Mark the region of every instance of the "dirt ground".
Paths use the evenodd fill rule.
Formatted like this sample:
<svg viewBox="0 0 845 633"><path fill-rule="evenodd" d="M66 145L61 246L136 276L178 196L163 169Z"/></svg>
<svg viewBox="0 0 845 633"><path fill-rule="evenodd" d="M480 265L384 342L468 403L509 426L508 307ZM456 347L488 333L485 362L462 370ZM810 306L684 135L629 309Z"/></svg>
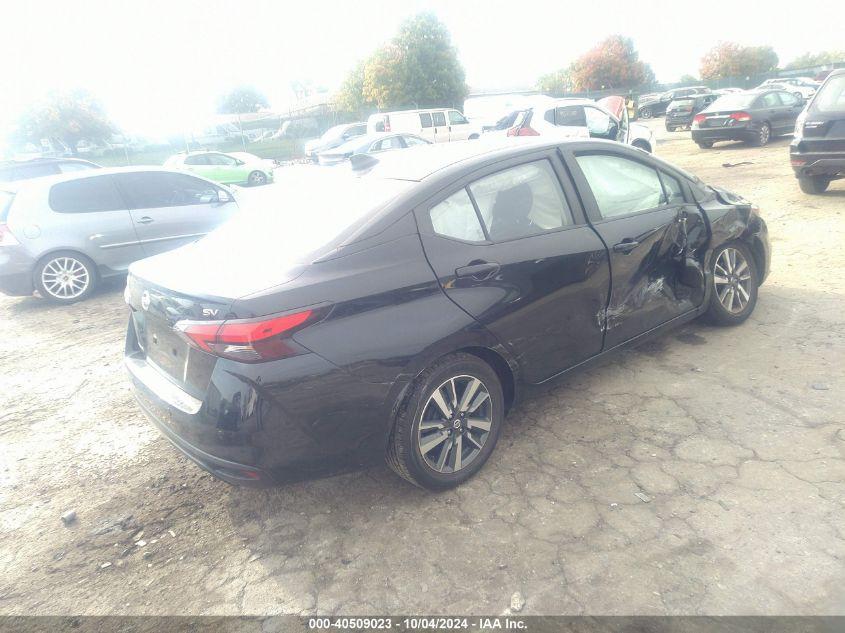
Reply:
<svg viewBox="0 0 845 633"><path fill-rule="evenodd" d="M233 488L206 475L180 455L145 420L132 400L121 362L127 315L119 282L83 304L58 308L38 299L0 297L0 614L50 614L503 613L517 591L525 614L845 614L845 373L843 369L845 184L835 182L825 196L802 195L788 165L787 138L760 149L733 144L700 151L685 132L667 134L660 119L649 123L660 135L659 155L758 203L771 231L772 271L752 318L740 328L717 329L696 322L604 365L558 383L512 411L496 451L480 475L455 491L434 495L411 487L380 465L361 472L264 491ZM74 509L77 520L65 527L60 516Z"/></svg>

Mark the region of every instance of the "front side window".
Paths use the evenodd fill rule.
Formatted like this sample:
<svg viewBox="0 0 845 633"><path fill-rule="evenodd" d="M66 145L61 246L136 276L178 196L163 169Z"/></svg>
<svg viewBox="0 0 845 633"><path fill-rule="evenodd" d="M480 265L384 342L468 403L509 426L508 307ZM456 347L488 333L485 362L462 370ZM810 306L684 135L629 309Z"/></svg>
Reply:
<svg viewBox="0 0 845 633"><path fill-rule="evenodd" d="M423 128L428 128L432 127L432 117L430 113L426 112L419 114L422 129Z"/></svg>
<svg viewBox="0 0 845 633"><path fill-rule="evenodd" d="M778 93L778 95L783 105L792 107L798 103L798 99L794 95L787 92L782 92Z"/></svg>
<svg viewBox="0 0 845 633"><path fill-rule="evenodd" d="M454 110L450 110L448 113L450 125L459 125L468 124L467 119L460 113Z"/></svg>
<svg viewBox="0 0 845 633"><path fill-rule="evenodd" d="M444 112L433 112L432 114L433 122L435 126L446 126L446 118Z"/></svg>
<svg viewBox="0 0 845 633"><path fill-rule="evenodd" d="M187 175L162 172L134 172L117 175L118 181L130 204L132 209L160 208L207 204L218 200L218 188L204 181Z"/></svg>
<svg viewBox="0 0 845 633"><path fill-rule="evenodd" d="M210 154L206 156L208 157L209 164L213 165L222 166L235 166L238 162L235 158L222 154Z"/></svg>
<svg viewBox="0 0 845 633"><path fill-rule="evenodd" d="M209 158L207 154L202 154L198 155L187 156L184 160L185 165L209 165Z"/></svg>
<svg viewBox="0 0 845 633"><path fill-rule="evenodd" d="M541 160L507 169L483 178L469 185L469 189L478 206L479 211L492 241L505 241L535 235L573 223L572 215L549 160Z"/></svg>
<svg viewBox="0 0 845 633"><path fill-rule="evenodd" d="M762 96L761 101L763 107L769 107L767 108L777 107L781 106L781 102L776 93L771 92Z"/></svg>
<svg viewBox="0 0 845 633"><path fill-rule="evenodd" d="M591 136L602 137L609 137L615 135L614 122L609 114L593 107L584 107L587 128Z"/></svg>
<svg viewBox="0 0 845 633"><path fill-rule="evenodd" d="M664 202L663 190L656 170L640 162L610 154L576 155L576 160L592 191L602 218L611 218L649 210L661 206Z"/></svg>
<svg viewBox="0 0 845 633"><path fill-rule="evenodd" d="M462 189L433 207L430 211L430 216L434 232L445 237L467 241L476 242L484 241L485 237L473 204L466 190Z"/></svg>
<svg viewBox="0 0 845 633"><path fill-rule="evenodd" d="M125 209L126 205L114 185L110 177L92 177L73 180L52 185L49 196L49 204L53 211L60 213L81 213L111 211Z"/></svg>

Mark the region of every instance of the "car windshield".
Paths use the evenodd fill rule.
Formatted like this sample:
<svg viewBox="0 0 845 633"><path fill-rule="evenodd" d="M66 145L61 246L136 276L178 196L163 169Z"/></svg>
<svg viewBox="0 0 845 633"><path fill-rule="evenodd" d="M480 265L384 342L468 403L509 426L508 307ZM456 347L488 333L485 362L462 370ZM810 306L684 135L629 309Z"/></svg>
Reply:
<svg viewBox="0 0 845 633"><path fill-rule="evenodd" d="M749 107L757 96L758 94L736 93L725 95L720 97L707 108L708 111L722 111L743 109Z"/></svg>
<svg viewBox="0 0 845 633"><path fill-rule="evenodd" d="M818 93L811 107L811 111L826 112L845 112L845 75L839 75L829 80Z"/></svg>
<svg viewBox="0 0 845 633"><path fill-rule="evenodd" d="M227 252L244 250L259 251L264 249L278 254L277 264L281 268L298 263L303 263L306 256L345 236L374 216L376 212L410 186L408 182L364 176L358 177L348 170L313 170L291 168L278 182L279 186L238 192L238 203L241 210L234 218L198 242L203 247L218 248Z"/></svg>
<svg viewBox="0 0 845 633"><path fill-rule="evenodd" d="M348 126L346 125L338 125L328 129L320 138L320 140L325 142L341 137L343 133Z"/></svg>

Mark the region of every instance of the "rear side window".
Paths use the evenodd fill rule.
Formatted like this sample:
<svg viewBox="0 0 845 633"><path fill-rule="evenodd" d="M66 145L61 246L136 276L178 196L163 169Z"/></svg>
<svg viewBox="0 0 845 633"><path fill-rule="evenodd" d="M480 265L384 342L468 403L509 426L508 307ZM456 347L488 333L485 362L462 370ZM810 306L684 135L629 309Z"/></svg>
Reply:
<svg viewBox="0 0 845 633"><path fill-rule="evenodd" d="M428 128L432 127L432 118L430 113L426 112L419 114L421 126L423 128Z"/></svg>
<svg viewBox="0 0 845 633"><path fill-rule="evenodd" d="M189 156L184 159L184 164L189 165L209 165L208 155L203 154L199 155Z"/></svg>
<svg viewBox="0 0 845 633"><path fill-rule="evenodd" d="M778 107L782 105L777 93L771 92L770 93L764 94L761 98L761 107Z"/></svg>
<svg viewBox="0 0 845 633"><path fill-rule="evenodd" d="M470 185L469 189L478 206L479 211L492 241L505 241L539 234L572 224L572 216L551 164L546 159L507 169L481 179Z"/></svg>
<svg viewBox="0 0 845 633"><path fill-rule="evenodd" d="M131 208L135 209L175 207L210 203L216 201L218 197L218 189L209 183L187 175L163 172L137 172L118 175L118 180Z"/></svg>
<svg viewBox="0 0 845 633"><path fill-rule="evenodd" d="M554 123L559 126L569 126L586 127L587 124L584 106L565 106L554 109Z"/></svg>
<svg viewBox="0 0 845 633"><path fill-rule="evenodd" d="M783 105L789 106L793 106L798 103L798 99L794 95L787 92L779 92L778 95Z"/></svg>
<svg viewBox="0 0 845 633"><path fill-rule="evenodd" d="M450 238L473 242L480 242L486 239L471 199L465 189L462 189L430 209L430 216L435 233Z"/></svg>
<svg viewBox="0 0 845 633"><path fill-rule="evenodd" d="M592 191L602 218L611 218L649 210L661 206L664 201L664 195L658 172L654 169L637 161L619 156L607 154L579 155L576 159Z"/></svg>
<svg viewBox="0 0 845 633"><path fill-rule="evenodd" d="M811 110L823 112L845 112L845 75L841 75L829 79L818 92L811 106Z"/></svg>
<svg viewBox="0 0 845 633"><path fill-rule="evenodd" d="M55 184L51 188L49 196L49 205L53 211L60 213L81 213L110 211L125 209L126 205L115 186L111 177L88 177Z"/></svg>
<svg viewBox="0 0 845 633"><path fill-rule="evenodd" d="M663 185L667 203L670 204L684 203L685 201L683 190L679 181L674 177L669 175L664 172L660 172L659 175Z"/></svg>
<svg viewBox="0 0 845 633"><path fill-rule="evenodd" d="M435 126L446 126L446 118L444 112L432 112L433 121Z"/></svg>

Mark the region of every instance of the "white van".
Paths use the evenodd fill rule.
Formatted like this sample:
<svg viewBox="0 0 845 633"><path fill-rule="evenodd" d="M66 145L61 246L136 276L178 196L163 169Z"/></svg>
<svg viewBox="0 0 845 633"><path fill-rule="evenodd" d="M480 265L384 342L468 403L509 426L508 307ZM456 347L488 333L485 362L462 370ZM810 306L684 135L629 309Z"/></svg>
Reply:
<svg viewBox="0 0 845 633"><path fill-rule="evenodd" d="M413 133L434 143L481 138L481 127L469 122L459 111L452 109L418 109L374 114L369 117L367 123L368 133L392 132L397 133Z"/></svg>

